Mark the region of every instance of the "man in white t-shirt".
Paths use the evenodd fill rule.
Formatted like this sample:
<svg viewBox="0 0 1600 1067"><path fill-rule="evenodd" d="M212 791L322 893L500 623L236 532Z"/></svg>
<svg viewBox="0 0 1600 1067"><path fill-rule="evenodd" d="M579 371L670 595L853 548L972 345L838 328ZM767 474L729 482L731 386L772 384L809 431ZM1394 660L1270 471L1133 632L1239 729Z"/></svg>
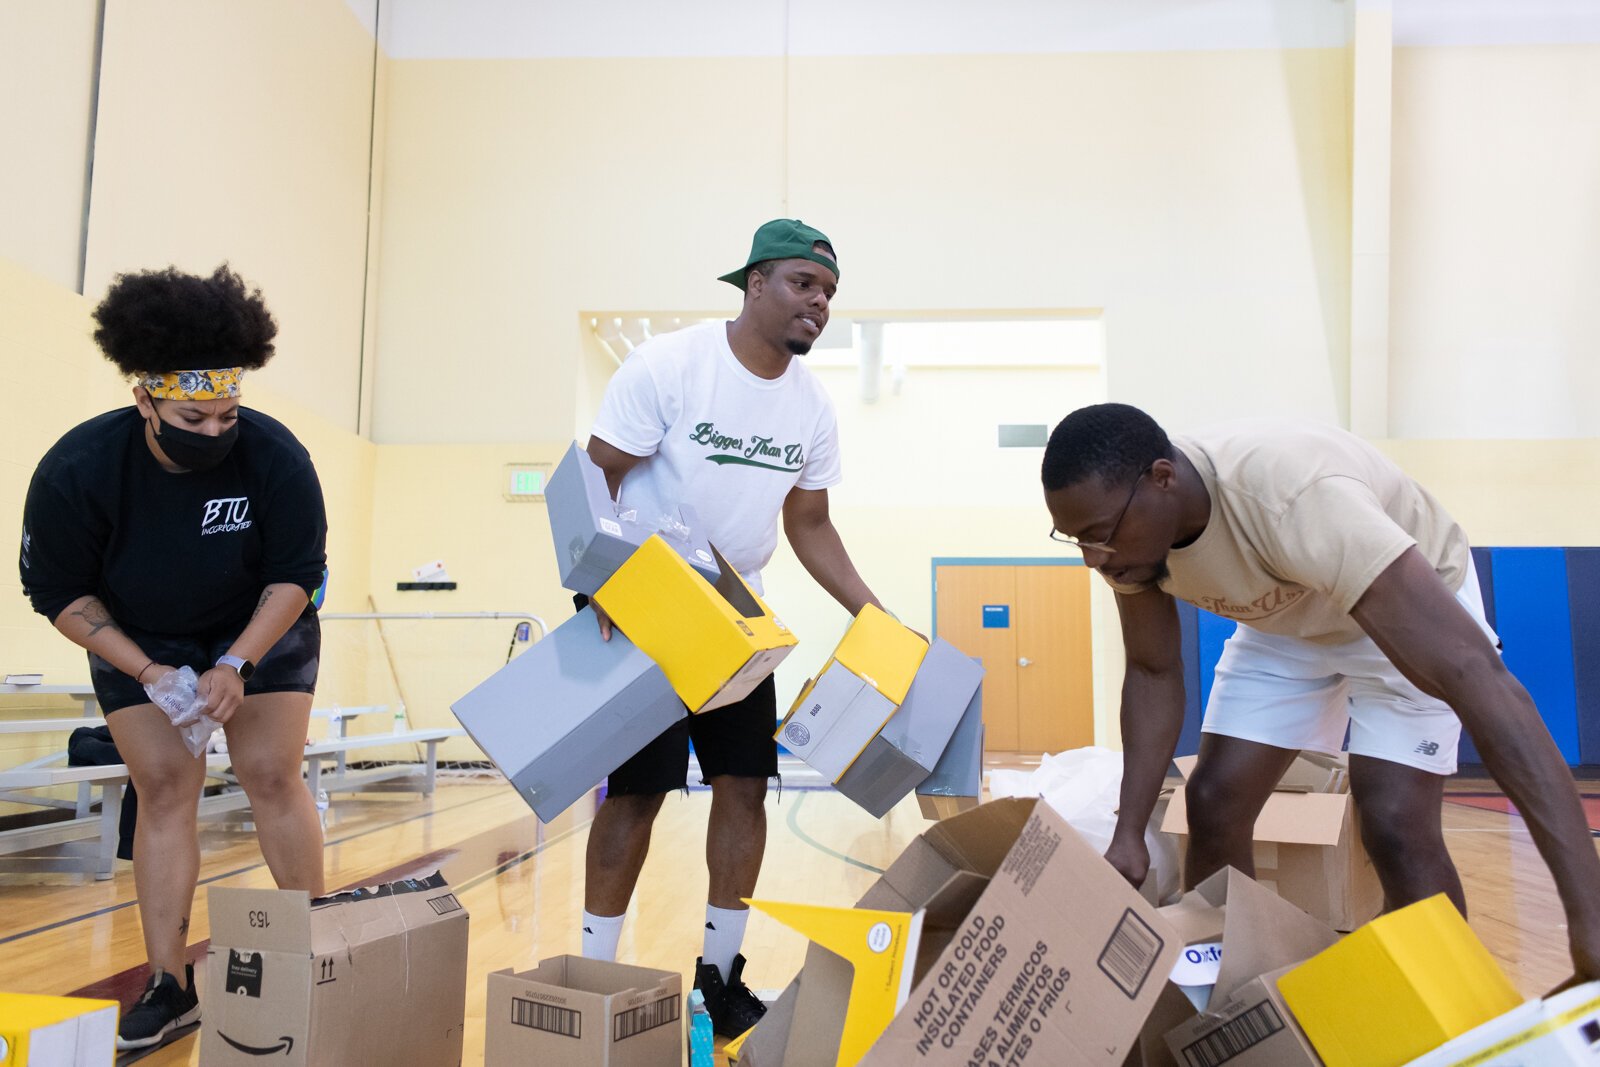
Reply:
<svg viewBox="0 0 1600 1067"><path fill-rule="evenodd" d="M877 600L857 573L829 516L828 491L841 477L835 414L823 387L800 362L824 329L840 272L832 244L822 233L795 220L778 219L758 228L746 266L721 278L745 292L738 319L692 327L651 339L633 352L609 382L588 446L588 455L604 470L614 496L644 516L665 514L678 503L690 504L708 538L755 589L762 591L761 571L776 547L779 516L794 553L814 579L852 615ZM776 690L771 678L735 705L686 718L617 769L608 779L607 795L592 824L587 851L583 955L614 960L623 918L648 850L651 827L667 792L685 788L690 738L712 797L706 854L710 885L703 954L695 975L718 1033L733 1037L757 1023L765 1008L743 982L742 937L766 842L766 781L776 775ZM597 610L608 638L611 623Z"/></svg>
<svg viewBox="0 0 1600 1067"><path fill-rule="evenodd" d="M1443 891L1465 912L1461 883L1444 843L1440 821L1444 778L1455 770L1460 728L1467 726L1487 767L1524 817L1565 905L1575 974L1582 980L1600 979L1600 861L1569 770L1526 690L1504 666L1487 621L1465 534L1438 502L1372 445L1340 429L1281 420L1253 420L1170 439L1148 414L1127 405L1105 404L1077 410L1055 427L1041 471L1054 539L1072 542L1115 589L1127 655L1121 719L1126 760L1117 830L1105 857L1136 885L1149 867L1143 837L1183 722L1184 687L1176 597L1241 624L1225 646L1205 712L1199 761L1187 787L1190 832L1184 880L1189 888L1227 864L1253 874L1251 839L1256 816L1298 750L1338 753L1349 725L1350 777L1364 839L1392 910Z"/></svg>

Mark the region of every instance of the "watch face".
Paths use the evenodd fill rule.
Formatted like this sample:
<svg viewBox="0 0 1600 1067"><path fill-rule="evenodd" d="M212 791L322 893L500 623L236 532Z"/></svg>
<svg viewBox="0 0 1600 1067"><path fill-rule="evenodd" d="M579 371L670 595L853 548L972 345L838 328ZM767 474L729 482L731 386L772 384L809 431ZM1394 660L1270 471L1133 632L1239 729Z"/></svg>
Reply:
<svg viewBox="0 0 1600 1067"><path fill-rule="evenodd" d="M255 665L251 662L247 660L241 662L238 672L242 680L248 681L252 677L255 672Z"/></svg>

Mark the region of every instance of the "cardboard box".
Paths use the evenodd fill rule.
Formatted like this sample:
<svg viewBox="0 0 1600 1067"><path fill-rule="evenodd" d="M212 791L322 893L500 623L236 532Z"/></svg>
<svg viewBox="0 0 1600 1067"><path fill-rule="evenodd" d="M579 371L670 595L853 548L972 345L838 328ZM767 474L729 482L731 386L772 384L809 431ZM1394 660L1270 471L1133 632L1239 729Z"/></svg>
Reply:
<svg viewBox="0 0 1600 1067"><path fill-rule="evenodd" d="M1543 1000L1531 1001L1451 1041L1412 1062L1408 1067L1522 1067L1533 1064L1549 1067L1585 1065L1590 1067L1600 1060L1600 982L1589 982Z"/></svg>
<svg viewBox="0 0 1600 1067"><path fill-rule="evenodd" d="M1448 898L1440 894L1376 919L1282 976L1277 982L1284 999L1327 1067L1397 1067L1516 1007L1522 999Z"/></svg>
<svg viewBox="0 0 1600 1067"><path fill-rule="evenodd" d="M462 1053L469 916L440 874L424 879L410 879L312 900L304 892L213 887L209 889L210 938L203 993L201 1061L209 1067L240 1067L270 1061L288 1067L458 1067Z"/></svg>
<svg viewBox="0 0 1600 1067"><path fill-rule="evenodd" d="M1172 1044L1173 1030L1211 1029L1201 1023L1210 1015L1227 1015L1231 1000L1264 973L1297 964L1337 941L1338 933L1236 870L1226 869L1211 876L1175 903L1161 908L1159 914L1170 923L1184 947L1176 966L1141 1033L1139 1043L1144 1067L1166 1067L1187 1062L1178 1047Z"/></svg>
<svg viewBox="0 0 1600 1067"><path fill-rule="evenodd" d="M548 823L687 712L660 668L619 631L605 642L591 608L583 609L452 705L456 717L541 819Z"/></svg>
<svg viewBox="0 0 1600 1067"><path fill-rule="evenodd" d="M1347 767L1343 759L1303 754L1292 765L1258 817L1254 829L1256 880L1338 931L1350 932L1382 912L1383 892L1374 867L1362 843L1356 810L1348 789ZM1172 798L1160 830L1186 838L1188 831L1185 790L1178 788ZM1185 778L1191 774L1198 758L1186 757L1174 761Z"/></svg>
<svg viewBox="0 0 1600 1067"><path fill-rule="evenodd" d="M907 698L911 685L929 649L921 637L875 606L867 605L861 610L819 675L805 686L773 736L830 781L838 782Z"/></svg>
<svg viewBox="0 0 1600 1067"><path fill-rule="evenodd" d="M660 667L689 710L697 714L740 701L776 669L798 641L717 551L712 549L719 575L714 584L688 565L658 534L649 538L594 595L594 599L633 642Z"/></svg>
<svg viewBox="0 0 1600 1067"><path fill-rule="evenodd" d="M1292 967L1273 970L1240 986L1230 996L1170 1031L1165 1037L1173 1061L1182 1067L1318 1067L1322 1062L1281 997L1276 980Z"/></svg>
<svg viewBox="0 0 1600 1067"><path fill-rule="evenodd" d="M930 774L917 788L919 805L924 816L931 819L946 818L978 806L982 788L984 744L984 727L982 709L982 686L981 681L949 741Z"/></svg>
<svg viewBox="0 0 1600 1067"><path fill-rule="evenodd" d="M657 533L692 566L712 580L718 575L713 552L692 509L683 504L668 516L645 516L612 498L603 472L575 442L567 451L546 484L545 498L562 586L580 594L593 595L650 535Z"/></svg>
<svg viewBox="0 0 1600 1067"><path fill-rule="evenodd" d="M996 801L934 825L911 843L860 900L860 908L925 912L910 1001L860 1063L960 1065L992 1059L1002 1063L1121 1063L1179 950L1172 929L1053 810L1031 798ZM812 944L798 985L783 1060L784 1067L834 1067L853 972L843 959ZM745 1047L759 1047L768 1023L763 1021Z"/></svg>
<svg viewBox="0 0 1600 1067"><path fill-rule="evenodd" d="M981 703L979 695L984 671L980 662L966 656L948 642L936 637L929 647L903 703L836 784L839 791L879 818L925 781L942 759L968 709L979 702L978 721L981 729Z"/></svg>
<svg viewBox="0 0 1600 1067"><path fill-rule="evenodd" d="M489 975L486 1008L485 1067L520 1067L527 1064L546 1064L564 1067L656 1067L682 1064L686 1044L681 974L568 955L543 960L536 968L519 974L508 968Z"/></svg>
<svg viewBox="0 0 1600 1067"><path fill-rule="evenodd" d="M4 1067L110 1067L116 1056L115 1044L120 1006L114 1001L0 992L0 1064Z"/></svg>

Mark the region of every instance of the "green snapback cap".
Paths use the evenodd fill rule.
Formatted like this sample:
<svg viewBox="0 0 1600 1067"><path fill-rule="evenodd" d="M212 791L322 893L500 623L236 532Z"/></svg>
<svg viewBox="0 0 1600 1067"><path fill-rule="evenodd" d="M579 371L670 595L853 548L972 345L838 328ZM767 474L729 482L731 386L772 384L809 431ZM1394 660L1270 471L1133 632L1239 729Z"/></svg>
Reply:
<svg viewBox="0 0 1600 1067"><path fill-rule="evenodd" d="M737 270L723 275L718 279L745 291L749 267L765 261L797 258L809 260L828 268L838 278L839 266L834 257L813 247L820 242L832 249L834 244L822 232L795 219L776 219L763 224L755 233L750 254L745 265Z"/></svg>

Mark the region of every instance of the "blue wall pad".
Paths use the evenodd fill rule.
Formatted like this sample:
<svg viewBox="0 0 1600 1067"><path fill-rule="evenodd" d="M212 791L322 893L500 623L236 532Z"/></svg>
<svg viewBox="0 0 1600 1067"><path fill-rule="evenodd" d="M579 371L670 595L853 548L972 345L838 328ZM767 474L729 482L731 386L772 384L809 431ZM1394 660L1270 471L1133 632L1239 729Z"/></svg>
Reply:
<svg viewBox="0 0 1600 1067"><path fill-rule="evenodd" d="M1199 657L1201 680L1201 705L1202 711L1208 701L1212 687L1215 667L1220 658L1224 643L1234 632L1238 625L1235 621L1223 618L1203 610L1197 610Z"/></svg>
<svg viewBox="0 0 1600 1067"><path fill-rule="evenodd" d="M1199 650L1198 609L1186 602L1178 601L1176 605L1180 621L1185 693L1184 722L1175 752L1176 756L1194 755L1198 752L1201 729L1203 706L1201 698L1202 684Z"/></svg>
<svg viewBox="0 0 1600 1067"><path fill-rule="evenodd" d="M1496 620L1493 584L1493 555L1494 549L1485 547L1475 547L1470 550L1476 570L1484 605L1486 619L1494 629Z"/></svg>
<svg viewBox="0 0 1600 1067"><path fill-rule="evenodd" d="M1494 548L1492 556L1496 628L1505 646L1504 661L1532 695L1545 722L1568 764L1581 762L1578 725L1572 625L1569 603L1566 550L1559 548Z"/></svg>
<svg viewBox="0 0 1600 1067"><path fill-rule="evenodd" d="M1600 548L1572 548L1566 550L1567 582L1569 597L1580 751L1583 764L1600 764Z"/></svg>

